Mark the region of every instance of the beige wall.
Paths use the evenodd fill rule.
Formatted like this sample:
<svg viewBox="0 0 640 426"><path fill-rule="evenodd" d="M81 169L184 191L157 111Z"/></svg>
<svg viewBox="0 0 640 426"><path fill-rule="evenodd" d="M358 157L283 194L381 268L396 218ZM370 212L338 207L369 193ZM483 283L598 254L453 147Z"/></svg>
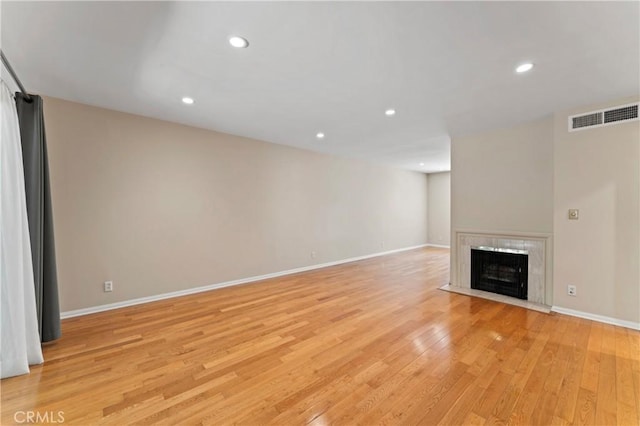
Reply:
<svg viewBox="0 0 640 426"><path fill-rule="evenodd" d="M159 294L426 243L427 237L427 178L425 174L395 170L292 148L50 98L45 98L45 111L50 163L61 303L62 312ZM114 293L103 293L101 284L106 280L114 280Z"/></svg>
<svg viewBox="0 0 640 426"><path fill-rule="evenodd" d="M451 211L450 206L451 202L450 197L451 192L450 183L450 172L444 172L440 173L428 174L428 243L438 245L443 245L448 246L450 242L451 225L450 216Z"/></svg>
<svg viewBox="0 0 640 426"><path fill-rule="evenodd" d="M570 111L558 112L551 118L503 130L452 140L452 228L507 233L548 234L553 236L552 291L546 302L556 307L638 324L640 320L640 127L638 121L568 133L567 121L570 115L633 102L638 98L628 98L600 105L588 106ZM451 241L452 283L457 282L455 241ZM580 209L579 221L569 221L567 215L570 208ZM577 297L567 296L568 284L577 285ZM526 191L526 198L516 197L521 190Z"/></svg>
<svg viewBox="0 0 640 426"><path fill-rule="evenodd" d="M553 231L553 120L549 118L511 128L452 140L452 228L505 232L509 231L549 233Z"/></svg>
<svg viewBox="0 0 640 426"><path fill-rule="evenodd" d="M606 104L590 106L571 111L560 112L555 115L554 248L554 304L561 307L640 323L640 134L638 121L573 132L567 131L567 116L628 103L638 99L625 99ZM579 221L568 220L568 211L572 208L580 209ZM577 297L567 296L568 284L577 285Z"/></svg>

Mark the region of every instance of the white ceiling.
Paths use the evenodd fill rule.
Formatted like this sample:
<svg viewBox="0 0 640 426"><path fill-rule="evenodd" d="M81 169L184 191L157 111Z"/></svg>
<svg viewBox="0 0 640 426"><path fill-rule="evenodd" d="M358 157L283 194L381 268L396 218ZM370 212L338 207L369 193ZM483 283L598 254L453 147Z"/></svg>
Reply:
<svg viewBox="0 0 640 426"><path fill-rule="evenodd" d="M338 2L199 2L51 2L39 3L2 1L2 48L24 83L31 92L293 146L427 172L449 169L450 138L539 118L558 110L640 93L640 3L528 2ZM227 44L229 35L240 35L251 41L248 49L234 49ZM533 71L522 75L515 74L514 67L525 60L537 64ZM183 95L195 98L195 105L187 106L180 102ZM394 118L383 115L386 108L398 110ZM321 142L314 137L320 130L327 135Z"/></svg>

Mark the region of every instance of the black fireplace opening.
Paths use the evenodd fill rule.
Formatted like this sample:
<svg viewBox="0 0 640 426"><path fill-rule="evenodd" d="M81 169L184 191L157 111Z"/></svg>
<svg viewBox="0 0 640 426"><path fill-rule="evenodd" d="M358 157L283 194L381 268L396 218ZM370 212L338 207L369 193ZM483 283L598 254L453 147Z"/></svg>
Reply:
<svg viewBox="0 0 640 426"><path fill-rule="evenodd" d="M527 283L528 273L528 254L524 251L520 250L502 249L490 247L472 247L471 252L471 288L487 291L526 300L528 289Z"/></svg>

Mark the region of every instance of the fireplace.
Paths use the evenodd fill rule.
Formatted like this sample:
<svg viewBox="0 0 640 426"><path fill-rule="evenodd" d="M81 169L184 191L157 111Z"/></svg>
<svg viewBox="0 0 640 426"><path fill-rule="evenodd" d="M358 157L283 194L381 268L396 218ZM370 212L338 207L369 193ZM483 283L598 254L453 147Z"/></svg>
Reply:
<svg viewBox="0 0 640 426"><path fill-rule="evenodd" d="M528 284L528 252L524 250L478 246L471 246L471 288L495 293L527 300Z"/></svg>

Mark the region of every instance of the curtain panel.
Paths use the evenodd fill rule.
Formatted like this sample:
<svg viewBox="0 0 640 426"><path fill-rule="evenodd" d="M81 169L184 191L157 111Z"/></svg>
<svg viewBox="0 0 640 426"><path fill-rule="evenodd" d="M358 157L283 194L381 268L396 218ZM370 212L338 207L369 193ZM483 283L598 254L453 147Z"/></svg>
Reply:
<svg viewBox="0 0 640 426"><path fill-rule="evenodd" d="M1 91L0 144L0 333L0 376L4 378L29 373L29 365L40 364L43 360L37 323L34 282L27 214L22 156L16 106L10 90L3 81L0 86Z"/></svg>
<svg viewBox="0 0 640 426"><path fill-rule="evenodd" d="M30 101L21 93L16 93L15 99L20 127L27 211L31 246L38 324L41 341L46 342L58 339L61 334L60 316L52 209L47 151L42 98L36 95L30 95Z"/></svg>

